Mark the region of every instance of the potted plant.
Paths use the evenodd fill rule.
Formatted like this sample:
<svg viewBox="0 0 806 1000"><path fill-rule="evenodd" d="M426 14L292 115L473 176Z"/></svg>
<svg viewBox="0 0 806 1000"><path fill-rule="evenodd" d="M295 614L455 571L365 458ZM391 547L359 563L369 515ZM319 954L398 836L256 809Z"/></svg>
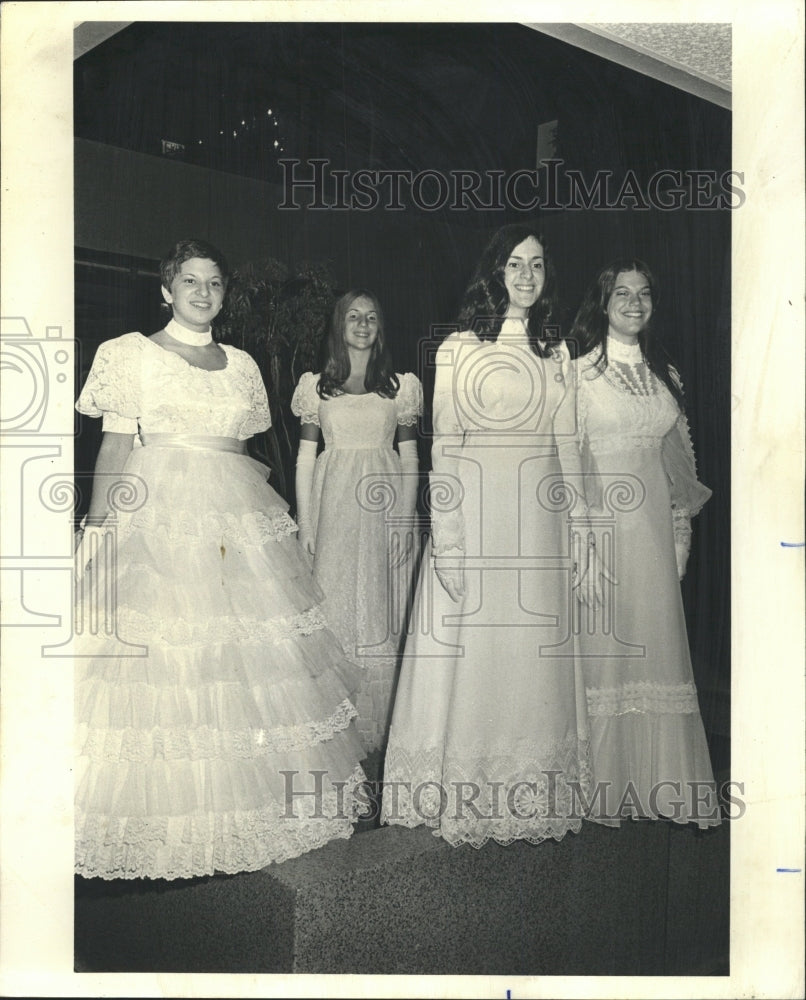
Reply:
<svg viewBox="0 0 806 1000"><path fill-rule="evenodd" d="M251 450L272 469L272 486L293 505L294 466L299 434L297 421L291 413L290 402L299 377L305 370L315 370L326 328L336 297L335 283L328 265L303 263L292 270L276 258L246 264L233 273L217 329L218 338L250 352L259 366L268 390L272 426L269 431L254 437Z"/></svg>

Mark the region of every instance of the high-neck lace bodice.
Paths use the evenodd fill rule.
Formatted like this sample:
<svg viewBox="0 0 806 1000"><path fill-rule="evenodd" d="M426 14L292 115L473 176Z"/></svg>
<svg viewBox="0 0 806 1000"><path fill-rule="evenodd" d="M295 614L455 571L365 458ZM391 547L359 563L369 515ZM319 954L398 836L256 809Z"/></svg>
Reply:
<svg viewBox="0 0 806 1000"><path fill-rule="evenodd" d="M649 368L638 345L629 345L607 338L607 366L603 368L597 363L598 355L580 361L579 396L580 428L594 454L638 447L660 447L661 440L675 424L679 415L679 408L667 388Z"/></svg>

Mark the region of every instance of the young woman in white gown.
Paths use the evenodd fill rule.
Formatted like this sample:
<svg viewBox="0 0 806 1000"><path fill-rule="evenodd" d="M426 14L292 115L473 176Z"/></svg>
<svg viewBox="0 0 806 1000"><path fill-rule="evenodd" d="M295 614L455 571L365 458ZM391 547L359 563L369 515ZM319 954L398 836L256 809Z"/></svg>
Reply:
<svg viewBox="0 0 806 1000"><path fill-rule="evenodd" d="M447 337L436 352L431 487L432 538L422 565L395 704L385 766L382 822L413 827L424 823L452 845L554 840L579 829L590 779L583 684L577 672L569 621L571 598L567 515L562 502L557 436L568 433L564 372L569 358L553 327L556 278L545 238L529 224L499 229L484 253L463 303L459 331Z"/></svg>
<svg viewBox="0 0 806 1000"><path fill-rule="evenodd" d="M171 879L258 869L351 834L356 811L353 791L363 777L350 693L354 671L325 622L316 588L285 503L267 484L267 469L246 455L246 440L269 426L268 398L258 369L248 353L211 340L211 322L221 308L228 277L225 259L212 245L199 241L182 241L162 263L163 295L174 316L164 329L150 337L132 332L101 344L76 407L82 414L103 418L104 433L96 466L90 508L77 548L76 716L78 747L75 808L76 872L86 877ZM107 614L106 628L93 628L93 614Z"/></svg>
<svg viewBox="0 0 806 1000"><path fill-rule="evenodd" d="M600 795L590 818L615 824L623 817L665 818L707 826L720 821L712 770L693 677L680 585L690 549L691 519L709 498L711 491L698 482L679 376L652 331L657 285L647 265L637 260L618 260L602 270L588 290L570 335L579 342L581 356L573 365L578 441L566 440L560 451L570 486L581 494L576 510L582 518L577 530L587 556L581 559L576 591L580 599L578 639L587 690L593 764Z"/></svg>
<svg viewBox="0 0 806 1000"><path fill-rule="evenodd" d="M327 359L321 374L304 373L292 399L292 410L301 419L301 438L297 464L296 490L301 543L313 557L314 577L325 595L325 612L348 657L361 668L361 682L356 697L358 730L367 754L383 749L387 737L413 558L413 531L418 481L417 422L422 410L422 388L414 373L395 374L385 336L381 307L374 293L359 288L344 294L335 307L328 339ZM320 434L324 436L325 449L316 458Z"/></svg>

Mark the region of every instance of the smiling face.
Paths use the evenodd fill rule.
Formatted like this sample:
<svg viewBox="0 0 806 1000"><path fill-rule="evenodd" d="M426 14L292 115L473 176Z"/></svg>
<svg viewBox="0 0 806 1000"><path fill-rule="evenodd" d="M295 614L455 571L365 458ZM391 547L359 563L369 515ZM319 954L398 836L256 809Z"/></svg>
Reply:
<svg viewBox="0 0 806 1000"><path fill-rule="evenodd" d="M639 334L644 330L652 314L653 307L651 286L646 276L638 271L633 270L619 273L605 310L608 320L608 335L625 343L631 344L636 342Z"/></svg>
<svg viewBox="0 0 806 1000"><path fill-rule="evenodd" d="M345 315L343 340L348 350L370 350L377 340L379 329L379 317L374 303L367 296L358 296L350 305Z"/></svg>
<svg viewBox="0 0 806 1000"><path fill-rule="evenodd" d="M225 283L219 267L212 260L205 258L192 258L183 262L179 271L172 280L170 289L163 287L162 292L165 301L171 305L174 319L183 326L196 332L204 332L208 330L213 319L221 311L225 289Z"/></svg>
<svg viewBox="0 0 806 1000"><path fill-rule="evenodd" d="M545 263L543 247L534 236L529 236L513 248L504 266L504 283L509 299L507 316L524 318L541 295L545 282Z"/></svg>

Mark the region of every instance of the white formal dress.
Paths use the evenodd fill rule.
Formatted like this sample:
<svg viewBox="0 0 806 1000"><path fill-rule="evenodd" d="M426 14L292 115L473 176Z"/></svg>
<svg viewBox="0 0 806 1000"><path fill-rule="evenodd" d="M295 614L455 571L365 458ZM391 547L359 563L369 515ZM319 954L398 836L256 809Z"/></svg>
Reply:
<svg viewBox="0 0 806 1000"><path fill-rule="evenodd" d="M357 395L345 393L322 400L317 391L319 375L308 372L301 377L292 401L292 411L304 422L321 426L325 446L316 461L310 504L312 529L315 537L314 578L325 594L324 610L348 657L361 668L361 681L356 696L358 730L367 753L385 746L398 665L398 654L414 557L397 567L389 559L391 536L402 493L400 457L393 446L398 425L414 427L422 411L422 389L417 377L410 373L399 375L399 391L394 399L371 393Z"/></svg>
<svg viewBox="0 0 806 1000"><path fill-rule="evenodd" d="M599 548L618 583L604 587L604 605L594 613L579 607L578 646L586 683L594 772L602 794L593 817L616 823L621 817L665 818L707 826L720 822L712 769L693 677L675 550L675 531L686 533L690 520L710 497L710 491L698 482L687 422L667 388L647 367L638 345L628 346L609 338L607 368L599 371L596 351L573 364L577 417L577 463L585 478L570 474L571 486L582 490ZM565 469L573 468L567 441L561 452Z"/></svg>
<svg viewBox="0 0 806 1000"><path fill-rule="evenodd" d="M422 565L396 698L384 773L383 822L413 827L424 823L452 845L554 840L580 828L590 777L584 693L570 634L570 571L567 514L556 493L561 481L554 425L564 405L567 352L558 349L544 360L530 350L521 321L506 321L496 342L482 342L470 331L450 335L438 349L434 395L431 499L432 543ZM462 557L465 595L454 603L437 578L431 553Z"/></svg>
<svg viewBox="0 0 806 1000"><path fill-rule="evenodd" d="M267 397L257 366L247 353L225 345L227 364L222 371L203 371L136 332L101 344L76 407L82 414L104 417L104 430L139 435L121 477L130 495L119 497L109 562L97 557L80 583L76 611L76 686L77 760L75 818L77 872L85 877L169 879L258 869L352 834L361 753L350 695L355 673L326 624L321 602L284 501L267 485L268 469L237 450L239 442L270 426ZM112 596L101 612L113 630L92 627L94 592Z"/></svg>

